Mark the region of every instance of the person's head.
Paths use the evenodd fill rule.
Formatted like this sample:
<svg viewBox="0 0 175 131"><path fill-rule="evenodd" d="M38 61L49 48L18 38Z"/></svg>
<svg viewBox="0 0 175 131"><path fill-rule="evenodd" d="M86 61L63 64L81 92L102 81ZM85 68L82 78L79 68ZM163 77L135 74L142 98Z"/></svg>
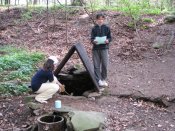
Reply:
<svg viewBox="0 0 175 131"><path fill-rule="evenodd" d="M49 59L44 63L43 68L44 70L49 71L53 71L54 69L54 61L50 59Z"/></svg>
<svg viewBox="0 0 175 131"><path fill-rule="evenodd" d="M48 60L49 59L50 59L54 61L54 65L58 64L58 60L56 56L49 56Z"/></svg>
<svg viewBox="0 0 175 131"><path fill-rule="evenodd" d="M100 14L102 13L96 15L96 23L99 25L103 25L104 23L105 18L104 14Z"/></svg>

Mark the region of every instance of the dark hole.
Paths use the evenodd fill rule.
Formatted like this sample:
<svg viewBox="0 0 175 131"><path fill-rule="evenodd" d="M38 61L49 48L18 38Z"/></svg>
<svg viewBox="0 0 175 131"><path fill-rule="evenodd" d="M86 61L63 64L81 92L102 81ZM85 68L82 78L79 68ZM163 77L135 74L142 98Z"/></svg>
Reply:
<svg viewBox="0 0 175 131"><path fill-rule="evenodd" d="M92 81L88 72L84 70L83 71L77 70L72 70L69 72L61 72L58 76L59 81L63 84L65 85L66 92L70 94L73 94L73 96L80 96L86 91L93 90L95 87L93 82Z"/></svg>
<svg viewBox="0 0 175 131"><path fill-rule="evenodd" d="M48 123L57 122L64 120L63 119L63 117L59 116L45 116L41 118L40 121Z"/></svg>

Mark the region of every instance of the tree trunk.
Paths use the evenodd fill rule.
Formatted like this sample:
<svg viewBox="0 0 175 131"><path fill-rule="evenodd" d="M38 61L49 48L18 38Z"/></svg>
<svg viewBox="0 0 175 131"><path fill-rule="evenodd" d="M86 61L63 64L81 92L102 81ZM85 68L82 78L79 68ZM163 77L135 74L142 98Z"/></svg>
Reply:
<svg viewBox="0 0 175 131"><path fill-rule="evenodd" d="M38 2L38 0L34 0L33 3L33 5L36 5Z"/></svg>
<svg viewBox="0 0 175 131"><path fill-rule="evenodd" d="M106 6L110 6L110 0L106 0L106 2L105 0Z"/></svg>
<svg viewBox="0 0 175 131"><path fill-rule="evenodd" d="M3 0L1 0L1 5L3 5Z"/></svg>
<svg viewBox="0 0 175 131"><path fill-rule="evenodd" d="M28 4L31 5L32 5L32 0L28 0Z"/></svg>
<svg viewBox="0 0 175 131"><path fill-rule="evenodd" d="M72 0L71 3L72 1L71 5L76 6L84 6L82 5L86 3L85 0Z"/></svg>
<svg viewBox="0 0 175 131"><path fill-rule="evenodd" d="M8 0L5 0L5 5L9 4L8 3Z"/></svg>
<svg viewBox="0 0 175 131"><path fill-rule="evenodd" d="M28 0L26 0L26 7L28 10Z"/></svg>

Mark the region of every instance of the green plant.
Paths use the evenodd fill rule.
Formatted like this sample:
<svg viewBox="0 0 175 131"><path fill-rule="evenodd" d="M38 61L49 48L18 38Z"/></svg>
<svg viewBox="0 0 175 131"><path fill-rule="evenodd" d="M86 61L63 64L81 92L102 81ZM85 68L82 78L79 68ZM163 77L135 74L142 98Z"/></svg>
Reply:
<svg viewBox="0 0 175 131"><path fill-rule="evenodd" d="M6 52L5 54L0 57L0 95L1 93L10 94L20 94L20 92L23 93L23 91L26 91L26 88L24 87L28 87L24 84L14 84L16 83L15 81L17 80L22 82L20 83L22 83L30 81L32 75L36 69L37 65L37 63L43 60L44 56L42 53L29 52L23 49L18 49L14 47L6 46L0 46L0 52Z"/></svg>
<svg viewBox="0 0 175 131"><path fill-rule="evenodd" d="M132 22L130 22L126 25L129 27L134 29L134 23Z"/></svg>
<svg viewBox="0 0 175 131"><path fill-rule="evenodd" d="M143 18L142 21L146 23L153 23L155 21L151 18Z"/></svg>
<svg viewBox="0 0 175 131"><path fill-rule="evenodd" d="M28 10L24 12L23 12L21 16L23 21L24 20L27 21L25 20L30 20L32 17L32 11Z"/></svg>
<svg viewBox="0 0 175 131"><path fill-rule="evenodd" d="M3 96L18 95L20 95L28 91L29 91L29 89L25 84L17 85L19 84L7 83L2 83L0 87L0 95Z"/></svg>
<svg viewBox="0 0 175 131"><path fill-rule="evenodd" d="M21 19L25 21L32 19L33 14L42 14L45 9L45 7L41 6L29 6L28 9L23 12L21 16Z"/></svg>

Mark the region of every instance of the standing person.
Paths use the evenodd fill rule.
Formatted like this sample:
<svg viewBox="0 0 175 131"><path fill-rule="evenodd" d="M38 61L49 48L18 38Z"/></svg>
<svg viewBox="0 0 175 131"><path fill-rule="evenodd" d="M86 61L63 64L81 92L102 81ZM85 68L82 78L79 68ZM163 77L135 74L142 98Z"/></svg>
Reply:
<svg viewBox="0 0 175 131"><path fill-rule="evenodd" d="M96 17L96 24L93 28L91 34L91 41L93 45L93 47L92 51L93 57L94 71L96 79L100 87L107 87L108 85L107 81L106 83L107 76L107 72L109 56L108 52L109 48L109 45L111 41L111 33L110 28L106 25L104 24L105 18L106 17L102 14L97 14Z"/></svg>
<svg viewBox="0 0 175 131"><path fill-rule="evenodd" d="M31 86L32 90L38 95L35 98L35 100L41 103L47 103L46 99L47 100L50 99L55 93L61 89L60 87L62 86L57 79L53 74L54 68L54 64L55 66L58 62L57 58L53 56L51 56L44 64L42 69L39 69L33 77L32 76Z"/></svg>

